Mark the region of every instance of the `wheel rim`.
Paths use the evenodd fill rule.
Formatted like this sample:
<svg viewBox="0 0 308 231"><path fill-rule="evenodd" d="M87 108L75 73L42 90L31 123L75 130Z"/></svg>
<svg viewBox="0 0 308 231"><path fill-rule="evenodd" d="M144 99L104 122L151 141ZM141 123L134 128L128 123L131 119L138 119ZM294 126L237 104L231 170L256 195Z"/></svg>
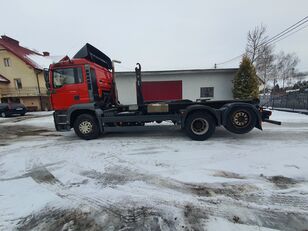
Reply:
<svg viewBox="0 0 308 231"><path fill-rule="evenodd" d="M1 117L5 117L6 116L4 112L2 112L1 115Z"/></svg>
<svg viewBox="0 0 308 231"><path fill-rule="evenodd" d="M232 123L237 127L238 127L242 128L247 127L250 122L250 117L248 112L244 111L239 111L235 112L233 116Z"/></svg>
<svg viewBox="0 0 308 231"><path fill-rule="evenodd" d="M197 118L193 120L191 124L191 130L192 130L194 134L198 135L202 135L206 134L209 129L209 124L207 120L203 118Z"/></svg>
<svg viewBox="0 0 308 231"><path fill-rule="evenodd" d="M88 134L92 132L93 128L93 126L91 122L89 121L82 121L79 125L79 131L83 134Z"/></svg>

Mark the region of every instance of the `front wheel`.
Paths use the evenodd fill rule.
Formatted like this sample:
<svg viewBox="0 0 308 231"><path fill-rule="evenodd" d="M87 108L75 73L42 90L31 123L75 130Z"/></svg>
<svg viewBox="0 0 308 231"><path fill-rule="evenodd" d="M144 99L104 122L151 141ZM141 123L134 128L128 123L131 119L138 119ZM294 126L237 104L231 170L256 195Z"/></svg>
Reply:
<svg viewBox="0 0 308 231"><path fill-rule="evenodd" d="M7 116L5 112L2 112L1 115L1 117L5 118Z"/></svg>
<svg viewBox="0 0 308 231"><path fill-rule="evenodd" d="M80 114L76 119L74 123L74 130L77 135L81 138L87 140L95 139L99 137L100 133L99 126L97 121L95 117L89 114Z"/></svg>
<svg viewBox="0 0 308 231"><path fill-rule="evenodd" d="M187 134L190 138L194 140L201 141L205 140L209 138L214 134L216 126L214 118L210 115L205 113L194 113L190 115L189 115L186 121L185 125L185 129Z"/></svg>

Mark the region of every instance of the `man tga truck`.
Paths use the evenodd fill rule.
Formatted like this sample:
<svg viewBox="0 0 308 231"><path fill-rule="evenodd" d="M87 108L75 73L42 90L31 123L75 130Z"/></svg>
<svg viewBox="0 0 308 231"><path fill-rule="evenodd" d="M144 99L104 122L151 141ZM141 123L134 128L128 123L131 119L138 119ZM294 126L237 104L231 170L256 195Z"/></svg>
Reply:
<svg viewBox="0 0 308 231"><path fill-rule="evenodd" d="M45 75L46 85L49 90L52 106L55 111L53 115L54 119L55 127L57 131L65 131L74 128L75 132L80 138L88 140L97 138L103 133L115 131L136 130L157 128L157 124L152 122L172 121L171 125L175 125L182 128L191 139L200 141L205 140L212 136L217 126L223 126L229 131L233 133L242 134L247 133L254 128L262 129L262 121L266 121L278 124L280 122L269 120L271 112L264 110L259 106L257 101L248 100L246 101L235 100L227 101L219 101L203 100L194 102L190 100L183 100L152 102L144 102L142 94L141 67L139 63L135 69L136 75L137 104L133 105L122 105L118 100L114 67L113 63L108 56L89 44L87 44L71 59L67 56L57 63L50 65L49 70L45 70Z"/></svg>

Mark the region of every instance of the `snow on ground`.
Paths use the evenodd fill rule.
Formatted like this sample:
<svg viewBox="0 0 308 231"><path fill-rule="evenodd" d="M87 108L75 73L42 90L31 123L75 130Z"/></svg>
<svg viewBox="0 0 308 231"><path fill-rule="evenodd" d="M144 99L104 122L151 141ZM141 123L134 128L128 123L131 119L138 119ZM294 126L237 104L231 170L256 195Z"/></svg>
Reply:
<svg viewBox="0 0 308 231"><path fill-rule="evenodd" d="M272 117L270 117L274 119L278 116L279 119L283 121L288 123L292 123L297 122L295 123L305 122L307 118L307 115L298 113L292 112L292 109L282 108L281 109L285 111L290 110L290 111L295 114L292 116L289 115L289 113L274 113ZM308 110L300 110L299 108L298 112L308 112Z"/></svg>
<svg viewBox="0 0 308 231"><path fill-rule="evenodd" d="M217 128L215 135L209 140L201 142L191 141L180 131L161 131L107 134L98 139L90 141L79 140L73 132L59 133L55 131L51 112L31 113L23 117L0 119L0 230L9 230L18 228L24 230L73 230L77 229L104 230L267 230L308 230L308 141L308 116L294 113L273 111L272 119L283 121L282 127L264 123L264 131L255 130L245 135L234 135L221 128Z"/></svg>

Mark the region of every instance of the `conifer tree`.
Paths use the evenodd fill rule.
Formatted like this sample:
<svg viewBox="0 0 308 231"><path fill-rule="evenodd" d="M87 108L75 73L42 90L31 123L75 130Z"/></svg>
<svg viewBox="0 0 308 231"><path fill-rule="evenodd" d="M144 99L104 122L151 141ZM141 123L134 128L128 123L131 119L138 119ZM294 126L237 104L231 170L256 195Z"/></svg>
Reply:
<svg viewBox="0 0 308 231"><path fill-rule="evenodd" d="M247 56L244 56L241 63L238 71L235 76L234 81L233 95L235 99L258 99L259 97L259 87L258 78L256 74L256 71L253 65L250 60Z"/></svg>

